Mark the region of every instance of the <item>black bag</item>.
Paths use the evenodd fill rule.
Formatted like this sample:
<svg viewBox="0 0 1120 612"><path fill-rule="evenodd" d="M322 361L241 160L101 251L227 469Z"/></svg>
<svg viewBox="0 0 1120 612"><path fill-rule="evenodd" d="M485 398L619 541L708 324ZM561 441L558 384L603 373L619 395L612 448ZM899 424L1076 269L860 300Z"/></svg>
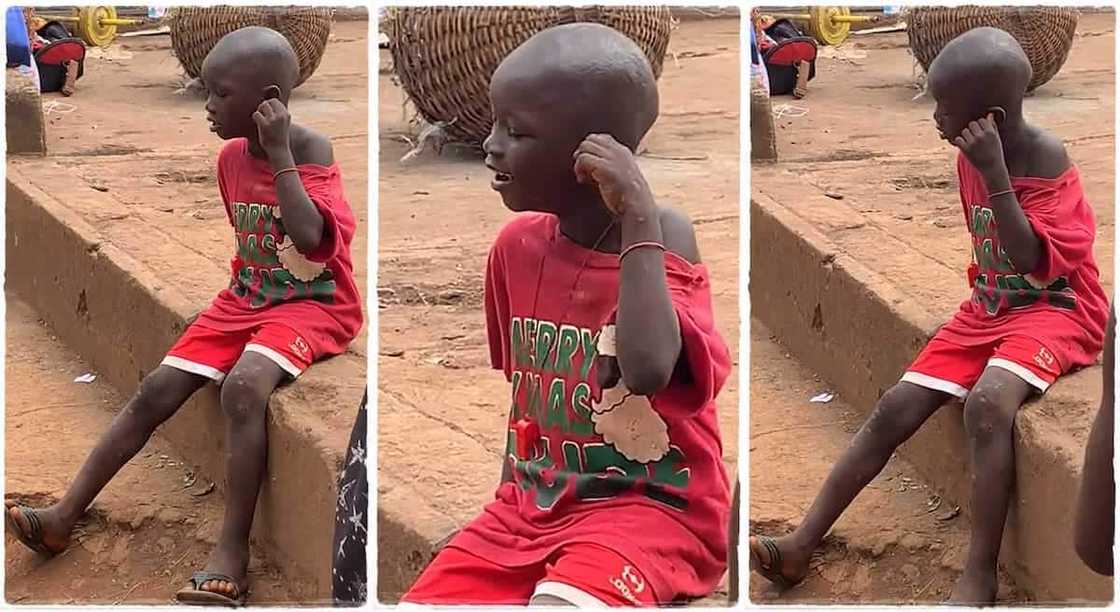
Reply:
<svg viewBox="0 0 1120 612"><path fill-rule="evenodd" d="M817 45L813 38L805 36L790 20L780 19L766 29L766 33L776 44L763 53L763 61L767 70L771 95L783 95L792 93L796 86L800 61L806 61L809 65L808 81L815 77L815 62L817 54Z"/></svg>
<svg viewBox="0 0 1120 612"><path fill-rule="evenodd" d="M84 73L84 61L86 49L82 41L76 38L64 38L53 41L34 52L34 57L39 74L40 92L56 92L62 89L66 79L67 63L72 62L77 62L77 78L81 78Z"/></svg>

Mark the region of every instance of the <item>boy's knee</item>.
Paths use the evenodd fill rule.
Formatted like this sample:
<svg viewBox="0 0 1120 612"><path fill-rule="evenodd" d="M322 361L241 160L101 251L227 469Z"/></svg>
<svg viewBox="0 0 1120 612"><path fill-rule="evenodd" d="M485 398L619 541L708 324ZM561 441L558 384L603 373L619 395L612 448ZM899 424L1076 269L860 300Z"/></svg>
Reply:
<svg viewBox="0 0 1120 612"><path fill-rule="evenodd" d="M265 410L272 388L266 389L259 376L255 375L254 371L241 368L237 368L228 375L223 382L220 395L220 401L223 411L228 417L236 422L243 421Z"/></svg>
<svg viewBox="0 0 1120 612"><path fill-rule="evenodd" d="M885 441L892 441L908 432L909 428L909 423L912 417L910 413L916 408L902 387L895 385L886 391L878 401L865 427L868 433L876 438Z"/></svg>
<svg viewBox="0 0 1120 612"><path fill-rule="evenodd" d="M964 418L966 431L971 439L978 442L984 442L996 437L1010 434L1018 407L1017 403L993 386L980 383L970 391L964 405Z"/></svg>
<svg viewBox="0 0 1120 612"><path fill-rule="evenodd" d="M134 406L139 411L147 414L153 412L162 412L175 409L182 403L178 373L165 367L159 367L147 374L141 381L135 396Z"/></svg>

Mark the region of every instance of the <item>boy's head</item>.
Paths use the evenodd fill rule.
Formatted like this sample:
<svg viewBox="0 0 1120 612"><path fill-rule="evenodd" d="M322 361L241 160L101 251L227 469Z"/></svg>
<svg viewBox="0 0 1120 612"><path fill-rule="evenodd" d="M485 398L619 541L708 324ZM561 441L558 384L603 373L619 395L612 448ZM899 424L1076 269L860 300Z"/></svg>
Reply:
<svg viewBox="0 0 1120 612"><path fill-rule="evenodd" d="M1001 127L1003 119L1021 116L1023 98L1032 77L1032 67L1025 53L1014 37L1001 29L983 27L970 30L950 41L930 64L927 81L930 93L936 102L934 120L943 139L956 138L970 122L992 113Z"/></svg>
<svg viewBox="0 0 1120 612"><path fill-rule="evenodd" d="M497 173L493 185L510 209L564 213L586 188L575 179L573 153L590 133L606 133L634 151L658 116L658 94L653 73L645 54L630 38L603 25L581 23L554 27L536 34L508 55L493 74L489 90L495 123L484 144L488 166Z"/></svg>
<svg viewBox="0 0 1120 612"><path fill-rule="evenodd" d="M220 39L205 58L202 68L202 81L208 92L207 102L205 107L212 131L223 139L243 137L255 138L258 130L251 116L265 99L276 98L286 104L299 75L299 64L297 56L286 38L276 31L262 27L247 27L232 32Z"/></svg>

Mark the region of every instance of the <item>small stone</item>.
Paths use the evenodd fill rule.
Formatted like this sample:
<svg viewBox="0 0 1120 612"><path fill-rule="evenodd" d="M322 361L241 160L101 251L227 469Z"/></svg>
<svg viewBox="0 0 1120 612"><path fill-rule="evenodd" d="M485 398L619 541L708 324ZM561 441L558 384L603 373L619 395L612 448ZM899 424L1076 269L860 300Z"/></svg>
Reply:
<svg viewBox="0 0 1120 612"><path fill-rule="evenodd" d="M110 556L111 563L119 567L128 558L130 539L121 537L117 539Z"/></svg>
<svg viewBox="0 0 1120 612"><path fill-rule="evenodd" d="M463 291L455 289L448 289L439 293L435 302L442 304L456 304L461 302L465 298L465 294Z"/></svg>
<svg viewBox="0 0 1120 612"><path fill-rule="evenodd" d="M874 543L871 548L870 551L872 558L877 558L881 557L884 553L886 549L888 544L885 540L879 540Z"/></svg>

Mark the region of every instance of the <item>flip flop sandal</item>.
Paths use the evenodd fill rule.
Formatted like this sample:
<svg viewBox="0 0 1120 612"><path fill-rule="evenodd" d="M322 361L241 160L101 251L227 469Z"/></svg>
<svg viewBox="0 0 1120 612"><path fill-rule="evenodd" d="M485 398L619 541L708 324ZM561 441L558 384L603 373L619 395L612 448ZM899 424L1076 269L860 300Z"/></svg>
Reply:
<svg viewBox="0 0 1120 612"><path fill-rule="evenodd" d="M753 547L749 546L750 554L750 567L764 578L776 585L783 590L791 588L801 581L792 581L780 572L782 556L774 538L760 535L755 537L756 541L767 550L769 557L769 562L764 562Z"/></svg>
<svg viewBox="0 0 1120 612"><path fill-rule="evenodd" d="M176 593L176 599L179 603L191 605L240 607L244 606L249 590L227 575L212 572L200 571L194 573L189 580L193 588L185 587ZM234 585L235 593L234 597L215 592L201 589L202 585L209 581L222 581Z"/></svg>
<svg viewBox="0 0 1120 612"><path fill-rule="evenodd" d="M53 556L58 554L62 551L52 549L45 544L42 539L42 525L39 517L35 510L28 506L20 504L5 505L5 521L8 531L14 534L19 541L27 547L34 551L44 555ZM25 532L21 525L11 515L11 508L17 508L27 521L29 530Z"/></svg>

